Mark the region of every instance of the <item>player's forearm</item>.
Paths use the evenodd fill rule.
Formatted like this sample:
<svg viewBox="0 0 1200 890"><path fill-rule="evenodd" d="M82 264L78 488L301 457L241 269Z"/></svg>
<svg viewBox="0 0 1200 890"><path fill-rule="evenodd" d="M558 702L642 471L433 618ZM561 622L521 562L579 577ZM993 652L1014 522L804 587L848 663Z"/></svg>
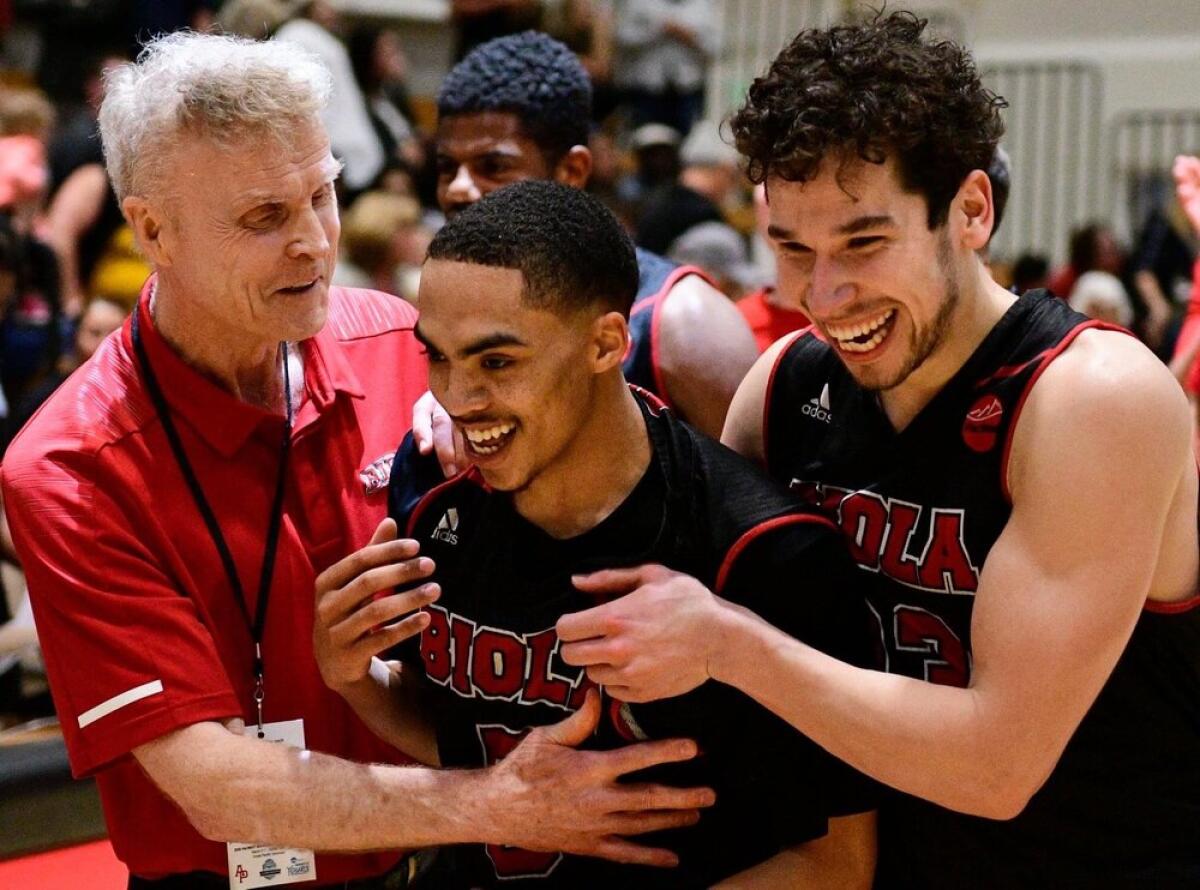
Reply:
<svg viewBox="0 0 1200 890"><path fill-rule="evenodd" d="M845 664L794 639L745 610L731 607L724 645L710 669L714 677L746 693L839 758L887 785L958 811L995 818L1014 817L1049 773L1057 756L1025 736L1018 720L994 720L978 690L943 686Z"/></svg>
<svg viewBox="0 0 1200 890"><path fill-rule="evenodd" d="M874 812L832 818L826 836L783 850L769 859L726 879L716 886L724 890L790 890L797 888L811 888L815 890L869 890L873 883L876 857L876 829Z"/></svg>
<svg viewBox="0 0 1200 890"><path fill-rule="evenodd" d="M417 684L412 681L403 683L402 674L378 659L374 659L370 675L358 684L338 690L360 719L381 739L421 763L436 767L441 766L434 729L419 707Z"/></svg>
<svg viewBox="0 0 1200 890"><path fill-rule="evenodd" d="M180 807L201 834L216 841L249 841L340 852L418 847L480 840L490 820L485 818L487 771L443 771L424 768L358 764L314 752L302 751L237 735L217 724L198 724L136 750L135 755L151 777Z"/></svg>

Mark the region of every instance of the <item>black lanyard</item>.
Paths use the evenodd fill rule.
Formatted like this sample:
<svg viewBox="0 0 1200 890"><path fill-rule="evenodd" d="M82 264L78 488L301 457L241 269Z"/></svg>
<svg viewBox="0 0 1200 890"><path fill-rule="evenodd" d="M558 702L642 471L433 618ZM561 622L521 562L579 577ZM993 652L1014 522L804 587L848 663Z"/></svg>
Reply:
<svg viewBox="0 0 1200 890"><path fill-rule="evenodd" d="M284 491L291 444L293 417L287 343L282 343L282 351L287 422L282 440L280 462L261 570L256 609L252 616L231 552L184 448L167 403L154 373L140 335L139 324L140 307L135 307L132 318L132 340L149 395L168 440L175 459L207 528L254 643L255 702L257 710L258 736L263 737L264 668L261 647L265 629L268 602L273 578L282 520Z"/></svg>

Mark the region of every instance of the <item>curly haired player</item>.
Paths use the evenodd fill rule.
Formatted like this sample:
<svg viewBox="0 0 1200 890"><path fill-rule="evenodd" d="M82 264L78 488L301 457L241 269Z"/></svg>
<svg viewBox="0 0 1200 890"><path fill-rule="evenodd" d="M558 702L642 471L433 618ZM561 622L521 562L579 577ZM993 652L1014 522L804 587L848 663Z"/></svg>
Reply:
<svg viewBox="0 0 1200 890"><path fill-rule="evenodd" d="M682 575L652 566L583 578L580 588L595 595L635 593L558 622L563 655L616 698L636 703L677 695L712 677L730 684L771 709L831 752L898 791L881 805L879 883L885 887L1196 886L1200 879L1200 628L1197 480L1186 401L1167 369L1130 335L1087 320L1039 290L1017 298L992 282L979 259L995 223L993 187L986 172L1002 130L998 98L982 87L969 54L956 45L923 38L924 21L898 12L858 26L803 31L754 84L732 127L753 177L766 183L782 288L798 300L816 326L770 348L738 390L723 439L839 522L866 588L878 669L854 668L815 651Z"/></svg>

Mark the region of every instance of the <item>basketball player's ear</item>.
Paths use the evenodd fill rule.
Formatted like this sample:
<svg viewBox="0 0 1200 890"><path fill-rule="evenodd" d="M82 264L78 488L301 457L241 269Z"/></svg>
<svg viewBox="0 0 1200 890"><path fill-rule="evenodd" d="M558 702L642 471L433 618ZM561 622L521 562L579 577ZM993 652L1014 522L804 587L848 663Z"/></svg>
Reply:
<svg viewBox="0 0 1200 890"><path fill-rule="evenodd" d="M168 267L171 263L170 238L165 236L166 220L161 200L136 196L127 196L122 203L122 211L143 254L152 265L158 268Z"/></svg>
<svg viewBox="0 0 1200 890"><path fill-rule="evenodd" d="M620 312L610 311L597 318L593 324L593 343L594 353L593 369L595 373L603 373L620 366L625 356L629 340L629 332L627 320Z"/></svg>
<svg viewBox="0 0 1200 890"><path fill-rule="evenodd" d="M993 195L990 179L984 170L973 170L964 180L951 204L950 213L950 224L960 230L951 232L952 237L963 247L976 252L986 247L990 239L994 223Z"/></svg>
<svg viewBox="0 0 1200 890"><path fill-rule="evenodd" d="M553 177L556 182L576 188L584 188L589 180L593 167L591 151L584 145L575 145L558 161L553 172Z"/></svg>

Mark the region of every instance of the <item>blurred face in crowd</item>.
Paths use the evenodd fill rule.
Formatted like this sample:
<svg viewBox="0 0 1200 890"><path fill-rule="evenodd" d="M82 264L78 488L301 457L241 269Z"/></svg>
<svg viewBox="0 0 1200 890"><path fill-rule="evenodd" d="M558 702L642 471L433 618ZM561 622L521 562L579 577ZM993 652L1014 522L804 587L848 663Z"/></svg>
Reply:
<svg viewBox="0 0 1200 890"><path fill-rule="evenodd" d="M330 277L336 263L340 227L333 185L340 167L332 157L325 131L315 122L298 123L290 140L284 143L255 132L224 147L203 139L185 137L168 158L170 193L150 199L127 198L141 243L158 271L162 290L230 331L231 342L248 339L264 343L306 339L321 330L326 318Z"/></svg>
<svg viewBox="0 0 1200 890"><path fill-rule="evenodd" d="M88 360L107 336L122 325L127 313L123 306L106 299L98 298L90 301L78 324L75 339L75 348L77 360L82 363Z"/></svg>
<svg viewBox="0 0 1200 890"><path fill-rule="evenodd" d="M591 166L589 152L578 146L556 164L550 164L539 146L525 134L518 114L489 111L450 116L439 122L436 142L437 162L437 195L439 207L449 217L496 189L512 183L533 179L549 179L580 188L586 184Z"/></svg>
<svg viewBox="0 0 1200 890"><path fill-rule="evenodd" d="M937 365L960 305L961 258L955 256L949 222L930 231L925 197L903 189L894 160L882 165L854 161L839 172L835 163L825 163L809 182L791 182L772 177L767 184L769 234L778 255L779 289L787 303L797 305L812 319L860 385L873 390L891 390L922 368L928 376L954 370Z"/></svg>
<svg viewBox="0 0 1200 890"><path fill-rule="evenodd" d="M428 347L430 389L464 435L467 452L489 485L499 490L521 492L545 474L566 466L593 410L598 372L619 364L627 330L619 313L536 308L523 299L524 277L519 270L431 259L425 265L421 276L419 337ZM598 336L617 345L609 350L598 348Z"/></svg>

